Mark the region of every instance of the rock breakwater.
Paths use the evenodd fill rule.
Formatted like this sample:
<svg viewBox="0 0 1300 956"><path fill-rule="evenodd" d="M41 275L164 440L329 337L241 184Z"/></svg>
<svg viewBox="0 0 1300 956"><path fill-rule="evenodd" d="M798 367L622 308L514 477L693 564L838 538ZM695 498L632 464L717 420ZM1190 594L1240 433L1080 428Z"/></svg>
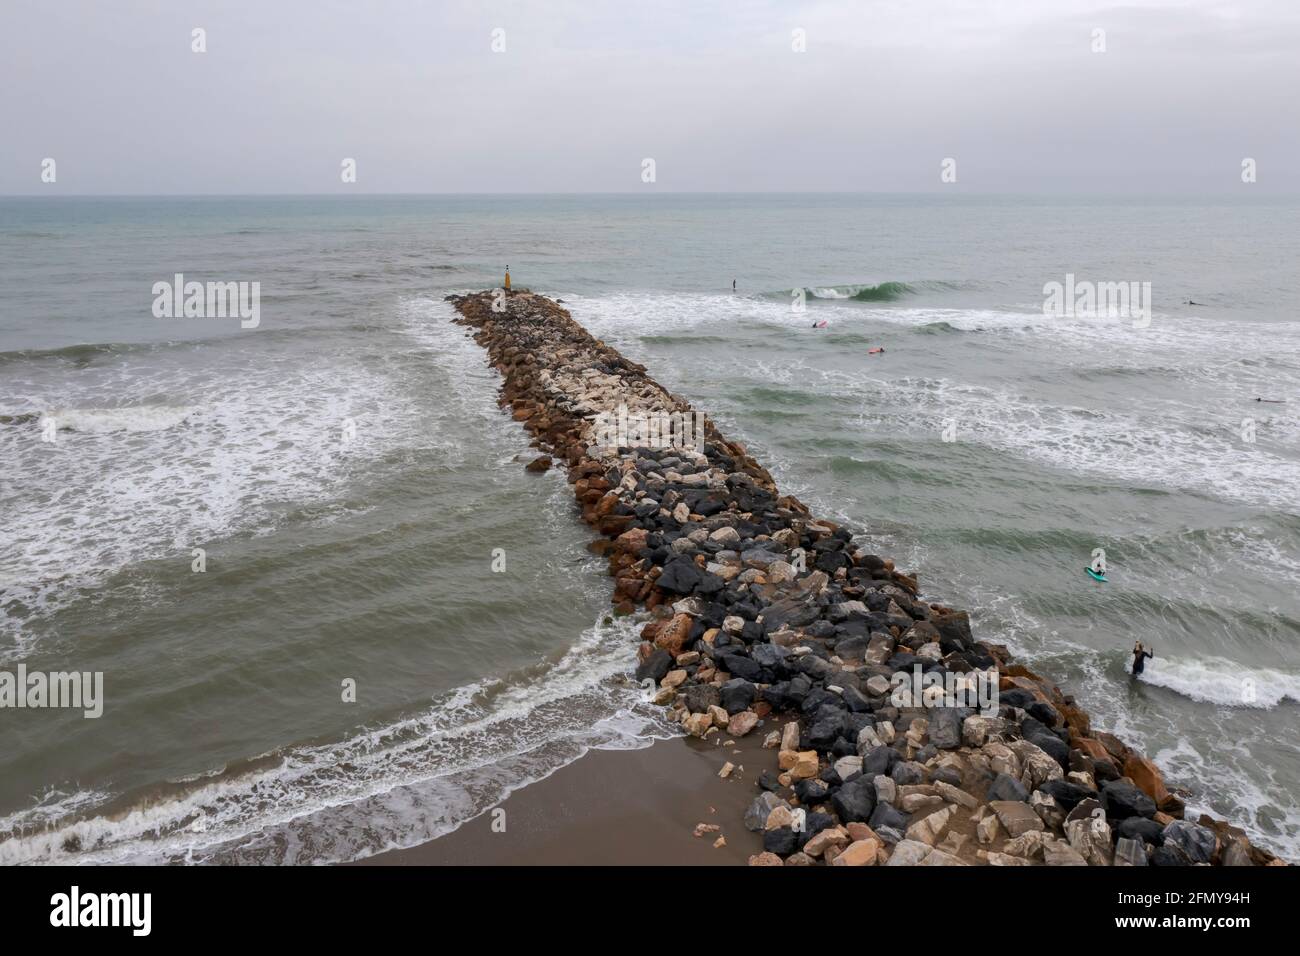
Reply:
<svg viewBox="0 0 1300 956"><path fill-rule="evenodd" d="M774 754L742 823L757 834L753 865L1272 865L1280 862L1231 825L1204 815L1192 822L1152 762L1112 735L1093 728L1086 712L1049 680L1013 661L1004 647L975 640L967 613L922 598L917 579L858 545L851 530L815 516L796 498L780 494L771 476L740 444L727 440L706 416L656 383L643 368L588 333L560 304L539 294L494 291L448 297L503 378L500 403L528 430L541 453L529 470L565 465L582 516L601 536L590 548L608 558L616 613L648 615L636 653L636 677L655 684L655 697L691 736L740 738L759 729Z"/></svg>

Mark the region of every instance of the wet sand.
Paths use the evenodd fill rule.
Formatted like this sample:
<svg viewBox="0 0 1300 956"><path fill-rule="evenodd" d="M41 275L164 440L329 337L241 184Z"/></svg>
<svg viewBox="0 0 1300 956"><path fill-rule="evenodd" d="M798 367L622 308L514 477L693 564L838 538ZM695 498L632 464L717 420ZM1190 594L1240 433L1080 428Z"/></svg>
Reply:
<svg viewBox="0 0 1300 956"><path fill-rule="evenodd" d="M505 811L505 832L494 832L492 810L468 822L454 832L417 847L380 854L359 862L372 865L745 865L749 856L762 850L760 836L743 829L743 812L759 791L755 781L763 768L775 765L775 752L761 750L762 737L779 725L770 720L743 739L724 747L715 734L707 743L689 738L670 739L636 751L592 751L543 780L515 792L498 806ZM719 825L721 830L695 838L692 831L699 822ZM721 779L717 773L728 760L738 767L728 779ZM713 844L720 834L726 838L726 845L715 849Z"/></svg>

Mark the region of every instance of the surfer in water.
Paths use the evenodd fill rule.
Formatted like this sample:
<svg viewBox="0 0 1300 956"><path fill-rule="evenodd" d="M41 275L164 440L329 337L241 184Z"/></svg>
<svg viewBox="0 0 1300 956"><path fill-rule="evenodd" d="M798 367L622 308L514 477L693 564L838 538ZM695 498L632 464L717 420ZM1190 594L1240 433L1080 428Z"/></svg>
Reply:
<svg viewBox="0 0 1300 956"><path fill-rule="evenodd" d="M882 354L886 351L884 347L875 347L868 350L868 354Z"/></svg>
<svg viewBox="0 0 1300 956"><path fill-rule="evenodd" d="M737 285L736 279L734 277L733 279L733 292L736 291Z"/></svg>
<svg viewBox="0 0 1300 956"><path fill-rule="evenodd" d="M812 324L812 329L821 329L826 328L828 324L827 320L823 319Z"/></svg>
<svg viewBox="0 0 1300 956"><path fill-rule="evenodd" d="M1154 657L1153 651L1146 650L1139 639L1135 644L1133 651L1134 658L1131 671L1132 676L1136 677L1143 673L1145 660Z"/></svg>

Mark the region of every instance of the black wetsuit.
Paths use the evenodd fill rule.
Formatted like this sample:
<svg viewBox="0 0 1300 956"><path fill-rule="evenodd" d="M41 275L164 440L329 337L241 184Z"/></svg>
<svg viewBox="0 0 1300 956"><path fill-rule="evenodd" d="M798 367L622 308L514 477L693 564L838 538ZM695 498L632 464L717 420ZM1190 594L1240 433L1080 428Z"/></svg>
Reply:
<svg viewBox="0 0 1300 956"><path fill-rule="evenodd" d="M1152 651L1143 650L1139 652L1134 652L1134 659L1132 667L1132 675L1136 676L1142 673L1144 668L1145 659L1150 658L1154 656Z"/></svg>

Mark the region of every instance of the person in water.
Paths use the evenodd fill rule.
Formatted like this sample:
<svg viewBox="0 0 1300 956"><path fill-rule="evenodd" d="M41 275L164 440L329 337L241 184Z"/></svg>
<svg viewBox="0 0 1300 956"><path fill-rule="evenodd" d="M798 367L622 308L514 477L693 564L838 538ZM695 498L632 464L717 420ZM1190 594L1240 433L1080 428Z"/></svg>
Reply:
<svg viewBox="0 0 1300 956"><path fill-rule="evenodd" d="M733 278L733 291L735 291L737 286L736 280L737 279Z"/></svg>
<svg viewBox="0 0 1300 956"><path fill-rule="evenodd" d="M881 354L885 352L885 347L876 347L868 350L868 354Z"/></svg>
<svg viewBox="0 0 1300 956"><path fill-rule="evenodd" d="M1141 641L1137 640L1133 650L1134 657L1131 674L1135 677L1143 673L1145 660L1154 657L1153 652L1145 649Z"/></svg>
<svg viewBox="0 0 1300 956"><path fill-rule="evenodd" d="M507 264L506 268L504 280L504 290L508 293L511 289L511 281L509 267Z"/></svg>

